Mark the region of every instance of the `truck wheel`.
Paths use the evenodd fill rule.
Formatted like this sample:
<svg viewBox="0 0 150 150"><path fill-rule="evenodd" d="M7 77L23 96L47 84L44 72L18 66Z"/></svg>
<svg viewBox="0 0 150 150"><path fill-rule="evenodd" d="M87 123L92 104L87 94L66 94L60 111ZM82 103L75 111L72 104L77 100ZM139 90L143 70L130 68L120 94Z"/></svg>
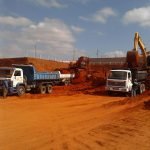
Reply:
<svg viewBox="0 0 150 150"><path fill-rule="evenodd" d="M51 85L47 85L46 89L46 93L51 94L52 92L52 86Z"/></svg>
<svg viewBox="0 0 150 150"><path fill-rule="evenodd" d="M139 94L142 94L143 93L142 89L142 85L140 85L139 88Z"/></svg>
<svg viewBox="0 0 150 150"><path fill-rule="evenodd" d="M39 88L39 93L41 94L45 94L46 92L46 86L41 85Z"/></svg>
<svg viewBox="0 0 150 150"><path fill-rule="evenodd" d="M69 81L65 81L64 84L66 86L67 86L71 83Z"/></svg>
<svg viewBox="0 0 150 150"><path fill-rule="evenodd" d="M145 92L146 88L145 89L145 84L143 84L143 92Z"/></svg>
<svg viewBox="0 0 150 150"><path fill-rule="evenodd" d="M20 96L24 95L25 93L25 87L23 86L18 86L17 89L17 95Z"/></svg>
<svg viewBox="0 0 150 150"><path fill-rule="evenodd" d="M5 88L3 88L2 94L3 98L7 98L6 97L8 93L8 90Z"/></svg>
<svg viewBox="0 0 150 150"><path fill-rule="evenodd" d="M139 91L141 95L145 90L145 84L141 84L139 88L140 88Z"/></svg>

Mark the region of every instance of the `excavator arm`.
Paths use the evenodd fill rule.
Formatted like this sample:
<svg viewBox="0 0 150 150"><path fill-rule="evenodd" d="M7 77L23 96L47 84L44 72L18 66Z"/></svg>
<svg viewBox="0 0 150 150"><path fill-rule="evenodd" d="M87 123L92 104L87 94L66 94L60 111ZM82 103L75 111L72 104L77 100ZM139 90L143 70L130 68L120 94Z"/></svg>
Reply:
<svg viewBox="0 0 150 150"><path fill-rule="evenodd" d="M133 50L127 52L127 63L129 68L136 68L140 66L148 67L147 66L147 62L148 52L147 52L144 44L141 38L142 37L140 37L138 32L135 33L134 42L134 46ZM141 50L141 56L138 52L138 46ZM141 62L142 60L142 64Z"/></svg>
<svg viewBox="0 0 150 150"><path fill-rule="evenodd" d="M135 33L134 42L134 49L132 50L138 51L138 45L140 47L143 57L144 62L146 63L147 58L147 54L145 46L141 38L142 37L140 37L138 32Z"/></svg>

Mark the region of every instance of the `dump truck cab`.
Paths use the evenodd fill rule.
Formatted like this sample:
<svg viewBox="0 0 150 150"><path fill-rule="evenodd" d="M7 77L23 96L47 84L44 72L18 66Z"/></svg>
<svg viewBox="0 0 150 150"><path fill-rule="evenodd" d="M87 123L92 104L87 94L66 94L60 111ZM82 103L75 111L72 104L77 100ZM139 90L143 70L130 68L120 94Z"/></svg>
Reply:
<svg viewBox="0 0 150 150"><path fill-rule="evenodd" d="M22 69L18 68L6 67L1 67L0 70L0 83L6 82L5 83L8 85L7 88L9 94L17 93L17 91L19 95L21 91L22 93L22 87L24 88L23 72ZM1 88L3 86L1 85L0 85ZM24 90L23 92L25 92Z"/></svg>
<svg viewBox="0 0 150 150"><path fill-rule="evenodd" d="M106 90L107 90L109 94L115 92L119 92L126 93L128 95L130 94L132 96L137 94L141 94L145 91L146 87L146 81L148 76L148 72L145 70L129 69L130 70L126 69L128 70L110 70L110 72L107 78L106 86Z"/></svg>
<svg viewBox="0 0 150 150"><path fill-rule="evenodd" d="M19 84L23 84L23 73L22 69L18 68L3 67L1 68L0 69L0 80L7 80L9 83L10 85L11 83L12 87L15 87Z"/></svg>
<svg viewBox="0 0 150 150"><path fill-rule="evenodd" d="M106 89L108 91L114 91L123 92L127 92L131 91L133 83L132 82L132 74L130 70L111 70L107 78Z"/></svg>

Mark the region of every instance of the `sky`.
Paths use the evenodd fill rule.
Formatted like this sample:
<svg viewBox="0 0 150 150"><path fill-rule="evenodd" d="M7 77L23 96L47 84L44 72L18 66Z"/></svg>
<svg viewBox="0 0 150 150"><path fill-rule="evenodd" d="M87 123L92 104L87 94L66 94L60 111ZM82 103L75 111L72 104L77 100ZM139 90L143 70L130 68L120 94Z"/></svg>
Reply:
<svg viewBox="0 0 150 150"><path fill-rule="evenodd" d="M133 49L133 45L134 33L138 31L144 42L146 47L150 49L150 0L0 0L0 58L19 57L36 57L45 59L68 60L72 60L76 59L80 56L97 57L116 57L125 56L127 51Z"/></svg>

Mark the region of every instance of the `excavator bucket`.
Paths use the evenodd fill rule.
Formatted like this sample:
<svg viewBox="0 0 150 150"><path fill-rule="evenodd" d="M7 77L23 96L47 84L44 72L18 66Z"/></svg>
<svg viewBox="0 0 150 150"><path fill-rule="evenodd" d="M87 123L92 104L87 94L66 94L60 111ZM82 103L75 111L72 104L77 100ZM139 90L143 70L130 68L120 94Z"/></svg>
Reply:
<svg viewBox="0 0 150 150"><path fill-rule="evenodd" d="M128 68L134 68L138 67L139 57L139 55L137 51L128 51L127 54L126 59L128 66Z"/></svg>

